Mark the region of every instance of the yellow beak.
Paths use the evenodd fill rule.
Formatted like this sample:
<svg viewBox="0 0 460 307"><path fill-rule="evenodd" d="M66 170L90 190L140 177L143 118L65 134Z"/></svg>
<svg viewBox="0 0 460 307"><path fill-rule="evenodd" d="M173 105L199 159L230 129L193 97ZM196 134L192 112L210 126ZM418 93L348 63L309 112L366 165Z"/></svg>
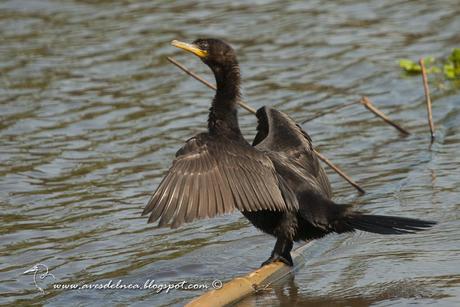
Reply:
<svg viewBox="0 0 460 307"><path fill-rule="evenodd" d="M205 58L208 54L209 53L205 50L200 49L199 47L193 44L182 42L175 40L174 39L171 43L171 45L184 50L192 53L196 55L201 58Z"/></svg>

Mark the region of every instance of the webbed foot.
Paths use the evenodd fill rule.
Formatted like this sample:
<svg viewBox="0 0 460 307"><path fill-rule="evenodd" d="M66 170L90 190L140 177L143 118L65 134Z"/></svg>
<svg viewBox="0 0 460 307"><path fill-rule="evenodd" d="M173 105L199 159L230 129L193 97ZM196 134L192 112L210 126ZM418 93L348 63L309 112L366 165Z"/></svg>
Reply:
<svg viewBox="0 0 460 307"><path fill-rule="evenodd" d="M289 266L293 266L293 261L291 256L290 253L285 254L287 255L283 255L273 254L265 261L261 264L261 267L272 263L278 261L280 261L284 263Z"/></svg>

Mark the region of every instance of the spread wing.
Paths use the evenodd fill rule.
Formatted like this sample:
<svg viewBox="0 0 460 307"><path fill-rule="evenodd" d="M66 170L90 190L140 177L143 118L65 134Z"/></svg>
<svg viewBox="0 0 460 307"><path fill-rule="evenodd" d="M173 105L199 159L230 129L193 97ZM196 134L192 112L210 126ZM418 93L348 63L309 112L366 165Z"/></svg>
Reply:
<svg viewBox="0 0 460 307"><path fill-rule="evenodd" d="M291 165L294 173L300 173L303 178L304 184L309 186L307 188L319 192L329 198L332 197L332 190L326 174L320 164L317 156L313 148L310 136L292 119L284 113L275 109L267 107L262 107L257 112L258 124L257 128L258 132L254 140L253 146L263 151L267 151L272 160L276 165L275 160L280 160L284 161L284 165ZM278 173L282 171L278 169Z"/></svg>
<svg viewBox="0 0 460 307"><path fill-rule="evenodd" d="M288 208L298 208L296 197L283 180L278 176L271 160L261 152L247 145L232 140L213 137L207 134L201 134L189 140L178 152L171 167L143 211L143 215L150 213L149 222L153 222L160 219L159 226L164 226L172 222L171 228L177 227L185 222L231 212L237 209L241 211L256 211L261 210L284 211Z"/></svg>

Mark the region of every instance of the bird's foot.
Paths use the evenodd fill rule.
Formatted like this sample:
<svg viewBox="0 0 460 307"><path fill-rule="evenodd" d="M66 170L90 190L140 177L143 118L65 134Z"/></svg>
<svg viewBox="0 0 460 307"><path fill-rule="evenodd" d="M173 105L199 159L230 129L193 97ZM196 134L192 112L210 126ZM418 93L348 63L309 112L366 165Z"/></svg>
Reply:
<svg viewBox="0 0 460 307"><path fill-rule="evenodd" d="M278 261L280 261L284 263L289 266L293 266L293 261L291 256L289 252L287 255L283 255L273 254L265 261L262 263L261 267L272 263Z"/></svg>

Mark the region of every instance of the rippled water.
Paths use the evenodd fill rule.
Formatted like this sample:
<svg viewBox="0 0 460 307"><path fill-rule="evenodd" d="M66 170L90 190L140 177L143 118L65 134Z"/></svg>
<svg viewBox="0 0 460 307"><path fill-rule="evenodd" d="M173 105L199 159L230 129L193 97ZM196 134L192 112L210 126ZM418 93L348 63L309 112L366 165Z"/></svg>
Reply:
<svg viewBox="0 0 460 307"><path fill-rule="evenodd" d="M380 108L413 132L405 138L358 105L304 124L320 150L361 184L369 192L362 197L328 169L337 200L354 203L367 212L418 217L440 221L433 230L415 235L395 237L360 233L327 237L311 247L308 264L293 279L277 285L275 289L247 299L241 305L328 305L379 306L434 303L451 306L460 301L460 238L459 206L460 92L458 83L432 81L432 87L437 139L430 149L421 78L401 76L396 59L426 55L445 57L453 47L460 47L460 7L457 1L261 1L202 2L184 1L0 1L0 245L0 303L63 305L181 305L201 291L174 291L156 294L154 290L52 290L52 283L102 283L110 280L137 283L152 279L158 282L184 281L210 284L215 278L225 281L254 269L269 255L275 240L255 230L239 213L189 224L177 230L157 229L139 215L183 141L204 129L212 92L168 63L165 56L174 56L212 80L209 70L198 60L168 45L172 39L191 41L198 37L214 36L226 38L237 48L242 69L244 98L253 106L272 105L300 120L319 112L357 99L361 95L368 95ZM37 263L46 264L57 279L36 280L46 291L42 295L33 284L32 276L21 274ZM249 140L255 133L255 118L242 110L239 121Z"/></svg>

